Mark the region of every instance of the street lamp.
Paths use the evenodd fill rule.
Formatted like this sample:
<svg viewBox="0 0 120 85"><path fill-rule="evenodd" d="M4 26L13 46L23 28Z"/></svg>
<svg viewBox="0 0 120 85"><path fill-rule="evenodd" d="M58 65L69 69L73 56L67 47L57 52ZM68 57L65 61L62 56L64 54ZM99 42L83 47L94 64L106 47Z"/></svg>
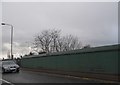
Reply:
<svg viewBox="0 0 120 85"><path fill-rule="evenodd" d="M11 59L13 59L13 45L12 47L13 43L13 26L10 24L5 23L1 23L1 25L6 25L11 27Z"/></svg>

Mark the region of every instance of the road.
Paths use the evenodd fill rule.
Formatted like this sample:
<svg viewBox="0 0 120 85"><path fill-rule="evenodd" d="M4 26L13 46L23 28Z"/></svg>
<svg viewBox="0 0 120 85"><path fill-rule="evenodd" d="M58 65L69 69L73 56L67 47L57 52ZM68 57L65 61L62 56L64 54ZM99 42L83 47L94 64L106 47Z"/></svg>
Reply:
<svg viewBox="0 0 120 85"><path fill-rule="evenodd" d="M89 78L77 78L73 77L75 78L68 76L63 76L54 74L42 73L38 72L26 71L22 70L18 73L7 73L3 74L3 78L2 76L3 82L10 83L8 82L13 83L102 83L100 81L88 79Z"/></svg>

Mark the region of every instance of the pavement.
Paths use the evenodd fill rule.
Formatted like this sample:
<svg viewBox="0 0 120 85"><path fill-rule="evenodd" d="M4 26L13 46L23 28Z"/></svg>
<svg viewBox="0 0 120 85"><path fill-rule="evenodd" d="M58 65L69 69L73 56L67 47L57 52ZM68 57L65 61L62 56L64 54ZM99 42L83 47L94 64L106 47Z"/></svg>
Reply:
<svg viewBox="0 0 120 85"><path fill-rule="evenodd" d="M17 83L113 83L111 82L106 82L98 80L95 80L87 78L82 78L78 77L80 78L76 77L70 76L61 75L53 74L37 72L30 71L20 70L20 72L18 73L6 73L2 75L2 81L3 83L7 83L11 85L15 85Z"/></svg>

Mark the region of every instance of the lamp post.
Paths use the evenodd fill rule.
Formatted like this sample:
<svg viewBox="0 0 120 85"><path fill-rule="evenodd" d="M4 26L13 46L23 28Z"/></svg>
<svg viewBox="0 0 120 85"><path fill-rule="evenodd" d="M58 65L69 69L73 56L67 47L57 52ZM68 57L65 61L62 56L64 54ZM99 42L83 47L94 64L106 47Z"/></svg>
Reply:
<svg viewBox="0 0 120 85"><path fill-rule="evenodd" d="M10 24L5 23L1 23L1 25L6 25L11 27L11 59L13 59L13 26Z"/></svg>

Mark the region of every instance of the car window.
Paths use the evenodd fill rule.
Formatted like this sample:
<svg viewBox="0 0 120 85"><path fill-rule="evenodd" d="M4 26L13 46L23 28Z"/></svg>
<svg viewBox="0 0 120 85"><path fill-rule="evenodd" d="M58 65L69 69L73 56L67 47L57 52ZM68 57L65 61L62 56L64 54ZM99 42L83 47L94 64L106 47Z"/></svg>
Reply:
<svg viewBox="0 0 120 85"><path fill-rule="evenodd" d="M15 62L11 61L3 61L2 64L4 65L15 64Z"/></svg>

